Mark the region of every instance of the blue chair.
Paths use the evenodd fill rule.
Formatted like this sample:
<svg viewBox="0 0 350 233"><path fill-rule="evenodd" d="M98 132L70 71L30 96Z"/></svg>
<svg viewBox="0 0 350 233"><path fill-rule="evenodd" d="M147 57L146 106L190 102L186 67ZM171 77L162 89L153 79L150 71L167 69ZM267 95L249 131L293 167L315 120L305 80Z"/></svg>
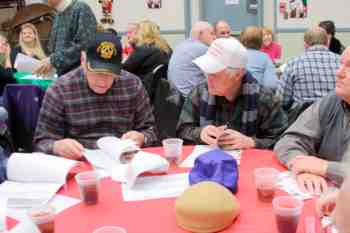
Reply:
<svg viewBox="0 0 350 233"><path fill-rule="evenodd" d="M41 106L45 93L45 91L39 87L34 85L24 84L7 84L5 88L3 95L4 106L8 112L8 124L14 145L16 151L33 152L33 139L38 118Z"/></svg>

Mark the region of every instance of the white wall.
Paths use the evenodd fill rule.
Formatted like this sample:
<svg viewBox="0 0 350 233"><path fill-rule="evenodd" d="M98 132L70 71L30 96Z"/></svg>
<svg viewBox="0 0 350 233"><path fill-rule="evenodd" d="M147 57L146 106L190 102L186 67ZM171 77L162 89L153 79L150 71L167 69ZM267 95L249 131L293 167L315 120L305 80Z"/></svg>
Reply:
<svg viewBox="0 0 350 233"><path fill-rule="evenodd" d="M299 54L304 51L303 42L303 32L295 33L291 33L277 33L276 36L277 39L282 46L283 50L282 60L285 61L289 59L290 57L295 56ZM274 0L261 0L264 1L264 16L263 18L264 22L264 26L270 27L272 30L274 27ZM313 17L310 27L316 25L319 20L332 19L332 14L337 15L337 18L341 19L342 23L344 21L343 17L347 17L349 23L348 27L350 28L350 16L348 13L348 8L344 8L341 13L338 6L338 12L333 11L329 12L326 19L326 16L320 17L322 16ZM336 35L344 45L350 46L350 32L344 32L338 33ZM314 8L309 10L317 10L318 13L323 6L323 12L327 6L322 3L322 4L317 5L316 9ZM337 1L333 1L333 5L335 3L340 3Z"/></svg>
<svg viewBox="0 0 350 233"><path fill-rule="evenodd" d="M116 0L113 5L113 12L115 23L112 25L104 25L105 28L112 27L119 31L125 32L129 22L138 22L145 19L151 20L157 23L160 27L162 31L176 31L181 33L177 34L162 34L168 41L172 48L185 38L185 33L183 33L186 29L185 20L185 9L184 0L162 0L162 9L149 9L146 7L145 0ZM85 0L90 6L94 12L99 22L102 16L101 6L98 2L98 0ZM198 4L198 0L194 0L191 4L195 15L198 14L199 8L195 5Z"/></svg>

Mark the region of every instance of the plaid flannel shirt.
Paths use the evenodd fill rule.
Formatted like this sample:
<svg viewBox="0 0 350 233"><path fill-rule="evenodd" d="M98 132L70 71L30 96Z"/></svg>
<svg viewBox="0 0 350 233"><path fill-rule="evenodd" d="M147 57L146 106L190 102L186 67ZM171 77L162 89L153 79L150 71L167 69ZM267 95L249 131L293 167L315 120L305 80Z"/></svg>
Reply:
<svg viewBox="0 0 350 233"><path fill-rule="evenodd" d="M155 122L149 100L141 81L134 75L125 71L122 71L119 79L115 80L112 86L106 93L102 95L94 93L89 87L84 73L81 67L66 74L56 81L47 91L43 101L35 134L34 141L36 145L36 150L51 154L54 141L66 138L77 139L84 147L92 149L96 148L96 140L104 136L112 135L118 137L131 130L135 130L145 135L145 146L153 145L159 141L155 129Z"/></svg>
<svg viewBox="0 0 350 233"><path fill-rule="evenodd" d="M340 56L330 51L325 46L317 45L306 49L305 53L300 56L296 57L288 62L279 83L276 94L281 99L283 108L288 111L293 105L293 103L313 102L327 95L327 94L335 89L336 72L340 65Z"/></svg>
<svg viewBox="0 0 350 233"><path fill-rule="evenodd" d="M58 74L61 75L73 69L77 68L80 64L81 51L85 50L94 37L96 32L97 22L93 12L89 6L84 2L74 0L65 11L57 13L52 27L48 47L51 54L50 57L50 61L56 69Z"/></svg>
<svg viewBox="0 0 350 233"><path fill-rule="evenodd" d="M228 101L223 97L213 96L208 93L208 87L206 83L203 83L195 88L185 102L179 119L177 132L178 136L191 143L200 144L204 143L200 139L200 133L203 128L208 125L203 119L207 116L202 116L200 109L204 109L207 111L214 111L215 119L210 123L216 126L226 125L231 129L241 132L242 126L243 109L245 108L243 99L243 95L238 96L233 103ZM272 148L278 138L287 127L287 117L280 105L279 99L274 96L272 91L260 86L258 94L257 107L257 112L256 121L254 122L256 130L252 135L246 135L253 138L256 144L256 148ZM250 93L251 84L247 84L241 88L246 88L248 93ZM214 104L210 103L210 98L215 98L216 100Z"/></svg>

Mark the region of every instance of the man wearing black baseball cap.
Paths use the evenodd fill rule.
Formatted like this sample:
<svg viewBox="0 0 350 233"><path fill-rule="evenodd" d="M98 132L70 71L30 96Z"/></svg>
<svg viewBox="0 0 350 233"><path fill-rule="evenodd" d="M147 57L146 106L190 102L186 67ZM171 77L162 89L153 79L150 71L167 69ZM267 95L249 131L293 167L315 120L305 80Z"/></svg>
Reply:
<svg viewBox="0 0 350 233"><path fill-rule="evenodd" d="M156 135L154 118L147 94L141 82L136 76L121 69L122 48L119 38L111 33L97 33L95 40L81 56L81 67L66 74L56 81L47 91L42 106L35 134L34 142L38 151L54 154L72 159L78 159L82 157L83 148L96 148L96 140L101 137L110 135L134 140L140 146L148 146L156 143L158 139Z"/></svg>

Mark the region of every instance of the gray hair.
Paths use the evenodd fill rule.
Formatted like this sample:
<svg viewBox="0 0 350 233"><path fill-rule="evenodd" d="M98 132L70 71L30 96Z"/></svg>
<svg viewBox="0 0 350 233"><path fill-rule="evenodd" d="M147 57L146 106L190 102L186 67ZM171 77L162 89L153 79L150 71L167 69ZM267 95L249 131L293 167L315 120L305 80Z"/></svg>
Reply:
<svg viewBox="0 0 350 233"><path fill-rule="evenodd" d="M205 21L199 21L195 23L194 23L191 30L191 38L194 39L198 40L200 36L201 33L206 30L209 29L213 28L211 24Z"/></svg>

